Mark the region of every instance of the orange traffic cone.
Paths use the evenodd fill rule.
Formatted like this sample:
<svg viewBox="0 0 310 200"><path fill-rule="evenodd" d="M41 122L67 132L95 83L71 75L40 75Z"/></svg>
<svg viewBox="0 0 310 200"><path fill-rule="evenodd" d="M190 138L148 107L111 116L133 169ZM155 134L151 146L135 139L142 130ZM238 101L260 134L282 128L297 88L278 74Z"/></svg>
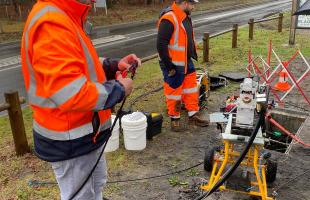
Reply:
<svg viewBox="0 0 310 200"><path fill-rule="evenodd" d="M275 89L280 91L284 91L282 92L289 90L291 87L289 83L287 81L287 77L288 77L287 73L284 69L280 72L279 76L280 74L279 79L279 83L278 81L275 85Z"/></svg>

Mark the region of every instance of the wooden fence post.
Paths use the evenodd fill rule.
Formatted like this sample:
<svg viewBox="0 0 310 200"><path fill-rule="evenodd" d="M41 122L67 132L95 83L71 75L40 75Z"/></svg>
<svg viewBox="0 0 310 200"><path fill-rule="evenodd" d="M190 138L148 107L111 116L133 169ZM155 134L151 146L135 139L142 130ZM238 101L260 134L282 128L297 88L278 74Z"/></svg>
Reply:
<svg viewBox="0 0 310 200"><path fill-rule="evenodd" d="M24 124L19 97L18 92L14 91L16 92L11 92L5 93L5 95L6 103L9 104L8 112L12 131L14 140L15 148L17 156L20 156L25 154L26 153L30 152L30 149L27 141L25 129Z"/></svg>
<svg viewBox="0 0 310 200"><path fill-rule="evenodd" d="M234 24L233 26L232 35L232 48L237 48L238 33L238 24Z"/></svg>
<svg viewBox="0 0 310 200"><path fill-rule="evenodd" d="M203 36L203 61L205 62L209 62L209 46L210 34L208 33L204 33Z"/></svg>
<svg viewBox="0 0 310 200"><path fill-rule="evenodd" d="M279 33L282 32L283 22L283 13L281 13L279 14L278 27L278 31Z"/></svg>
<svg viewBox="0 0 310 200"><path fill-rule="evenodd" d="M248 23L249 25L249 40L253 40L254 30L254 19L252 19L254 18L250 19Z"/></svg>

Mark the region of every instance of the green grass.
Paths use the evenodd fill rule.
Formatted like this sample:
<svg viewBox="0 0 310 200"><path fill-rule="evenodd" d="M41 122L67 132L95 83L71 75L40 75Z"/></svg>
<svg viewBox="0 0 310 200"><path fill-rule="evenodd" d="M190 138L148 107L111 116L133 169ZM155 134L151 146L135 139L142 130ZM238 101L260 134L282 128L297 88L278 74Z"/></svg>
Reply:
<svg viewBox="0 0 310 200"><path fill-rule="evenodd" d="M55 181L52 170L49 164L38 159L32 154L28 154L22 157L16 157L14 151L14 146L9 121L7 117L0 117L0 146L1 150L0 155L0 199L59 199L59 194L58 187L54 186L37 188L28 187L28 181L31 179L42 181ZM273 38L273 45L275 50L282 59L288 59L299 47L306 57L310 58L310 44L309 35L297 34L296 41L297 45L294 47L287 46L288 40L288 31L287 27L282 33L277 33L274 26L275 22L255 26L255 30L254 41L248 42L248 31L247 27L239 30L238 49L231 49L231 38L230 34L212 39L210 44L211 48L210 52L211 58L211 62L207 65L211 75L216 75L223 71L239 71L244 72L244 68L247 62L247 51L251 47L254 55L261 55L266 58L269 38ZM144 92L149 91L162 85L162 76L156 59L145 63L139 70L135 80L135 89L133 93L129 98L128 102ZM122 142L121 149L115 152L106 154L109 167L109 176L116 179L123 179L123 176L130 177L130 172L135 171L139 163L136 159L135 154L124 150ZM136 104L134 108L140 110L153 111L166 113L163 92L159 92L143 99ZM33 150L32 130L32 113L30 109L26 107L23 111L25 125L28 142ZM107 196L111 197L127 189L123 185L113 184L105 188L105 192ZM235 91L240 85L231 83L228 87L212 92L212 96ZM170 177L168 181L173 185L187 185L187 183L177 177ZM175 157L166 164L172 168L178 165L181 159ZM188 176L196 176L197 172L193 170L188 172ZM159 155L158 159L165 159L167 155ZM206 66L199 61L196 65ZM123 175L121 176L115 176L115 172ZM268 29L259 29L262 27L268 27ZM199 51L199 56L201 61L201 51ZM151 152L144 154L150 156ZM284 19L286 24L288 19Z"/></svg>

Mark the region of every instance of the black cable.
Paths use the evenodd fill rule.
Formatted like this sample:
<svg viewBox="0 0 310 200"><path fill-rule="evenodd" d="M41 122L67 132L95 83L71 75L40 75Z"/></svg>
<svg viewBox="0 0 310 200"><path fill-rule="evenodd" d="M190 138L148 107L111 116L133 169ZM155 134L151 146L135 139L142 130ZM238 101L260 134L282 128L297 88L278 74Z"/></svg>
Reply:
<svg viewBox="0 0 310 200"><path fill-rule="evenodd" d="M112 181L106 183L110 184L117 183L132 182L136 181L147 180L157 178L159 178L172 175L181 173L189 170L199 166L203 164L203 162L201 162L197 164L187 168L177 171L161 175L158 175L149 177L134 179L122 180L116 181Z"/></svg>
<svg viewBox="0 0 310 200"><path fill-rule="evenodd" d="M128 110L129 110L131 111L134 104L140 99L149 95L153 93L158 92L163 89L163 86L160 87L155 89L148 92L142 94L133 99L130 104L128 108Z"/></svg>
<svg viewBox="0 0 310 200"><path fill-rule="evenodd" d="M122 110L127 98L125 97L123 100L119 110L118 110L114 121L110 129L108 137L105 143L104 144L99 156L95 164L90 172L87 177L82 184L74 194L68 199L71 200L80 192L87 182L92 175L98 164L104 152L106 146L113 130L116 124L116 123L120 117L122 113ZM136 68L138 67L138 63L137 62L133 62L135 63L130 67L131 73L131 79L134 79L135 73Z"/></svg>
<svg viewBox="0 0 310 200"><path fill-rule="evenodd" d="M133 182L137 181L146 180L157 178L159 178L172 175L181 173L197 167L203 164L203 162L201 162L194 165L184 169L173 172L167 173L162 175L158 175L147 177L135 179L120 180L114 181L108 181L107 184L122 183L129 182ZM31 186L38 185L57 185L57 182L45 182L33 181L29 181L29 183L27 183Z"/></svg>
<svg viewBox="0 0 310 200"><path fill-rule="evenodd" d="M233 166L224 174L223 178L218 181L208 192L202 195L195 199L196 200L201 200L207 197L213 193L215 191L230 177L240 164L246 155L252 144L253 144L254 140L255 139L259 129L261 128L261 126L264 122L265 115L264 108L260 113L259 121L257 123L254 129L246 146L242 153L241 152L240 156Z"/></svg>
<svg viewBox="0 0 310 200"><path fill-rule="evenodd" d="M276 192L283 187L287 185L301 176L302 176L310 171L310 169L309 169L305 171L304 172L297 175L291 179L284 183L276 187L273 192Z"/></svg>

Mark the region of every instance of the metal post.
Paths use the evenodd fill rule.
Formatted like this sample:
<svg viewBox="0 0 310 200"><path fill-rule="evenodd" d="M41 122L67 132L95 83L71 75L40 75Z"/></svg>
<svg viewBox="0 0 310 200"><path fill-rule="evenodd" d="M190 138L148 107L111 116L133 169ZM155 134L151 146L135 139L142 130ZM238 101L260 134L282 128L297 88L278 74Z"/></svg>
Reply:
<svg viewBox="0 0 310 200"><path fill-rule="evenodd" d="M290 31L289 44L294 46L295 42L296 26L297 21L297 17L294 15L293 15L297 10L298 4L298 0L292 0L292 5L291 18Z"/></svg>
<svg viewBox="0 0 310 200"><path fill-rule="evenodd" d="M6 103L9 104L8 112L12 131L14 140L15 148L17 156L20 156L25 154L26 153L30 152L30 148L29 148L26 136L26 132L25 131L23 118L19 99L18 92L13 92L5 93L5 95Z"/></svg>
<svg viewBox="0 0 310 200"><path fill-rule="evenodd" d="M203 36L203 61L205 62L209 62L209 46L210 34L208 33L204 33Z"/></svg>
<svg viewBox="0 0 310 200"><path fill-rule="evenodd" d="M282 32L283 22L283 13L279 13L278 26L278 31L279 33Z"/></svg>
<svg viewBox="0 0 310 200"><path fill-rule="evenodd" d="M249 41L252 40L253 40L254 30L254 19L252 19L254 18L250 19L248 23L249 25Z"/></svg>
<svg viewBox="0 0 310 200"><path fill-rule="evenodd" d="M238 32L238 24L234 24L233 26L232 33L232 48L237 48L237 44Z"/></svg>

